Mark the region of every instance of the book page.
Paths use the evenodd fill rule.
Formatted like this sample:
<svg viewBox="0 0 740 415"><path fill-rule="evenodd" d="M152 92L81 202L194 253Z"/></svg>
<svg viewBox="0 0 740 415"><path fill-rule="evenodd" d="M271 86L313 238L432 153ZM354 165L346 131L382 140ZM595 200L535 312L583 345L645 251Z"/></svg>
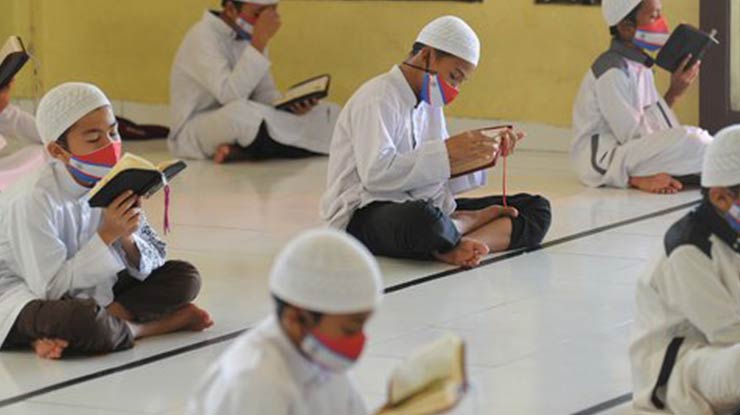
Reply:
<svg viewBox="0 0 740 415"><path fill-rule="evenodd" d="M18 52L22 52L25 50L20 40L17 36L10 36L5 43L0 51L0 62L6 57L12 53Z"/></svg>
<svg viewBox="0 0 740 415"><path fill-rule="evenodd" d="M274 105L279 105L282 103L290 101L294 99L309 95L315 93L319 93L325 91L327 88L330 77L324 76L317 79L297 86L287 91L283 97L274 102Z"/></svg>
<svg viewBox="0 0 740 415"><path fill-rule="evenodd" d="M463 342L458 336L449 335L429 345L416 353L394 371L391 380L389 403L395 404L426 388L433 382L454 377L463 376L457 367L461 365Z"/></svg>
<svg viewBox="0 0 740 415"><path fill-rule="evenodd" d="M130 169L135 169L159 171L151 162L138 156L126 152L124 155L107 175L100 180L91 190L89 194L90 198L91 198L107 184L111 180L122 171Z"/></svg>

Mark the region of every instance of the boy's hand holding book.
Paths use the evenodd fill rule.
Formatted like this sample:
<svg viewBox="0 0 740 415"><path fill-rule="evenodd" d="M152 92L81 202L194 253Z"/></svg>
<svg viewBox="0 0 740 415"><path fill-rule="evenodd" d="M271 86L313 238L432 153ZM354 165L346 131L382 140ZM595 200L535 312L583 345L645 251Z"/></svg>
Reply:
<svg viewBox="0 0 740 415"><path fill-rule="evenodd" d="M105 244L109 246L121 239L129 236L138 230L140 226L141 218L140 197L136 195L133 191L126 191L115 199L110 205L103 210L102 215L102 219L98 234Z"/></svg>

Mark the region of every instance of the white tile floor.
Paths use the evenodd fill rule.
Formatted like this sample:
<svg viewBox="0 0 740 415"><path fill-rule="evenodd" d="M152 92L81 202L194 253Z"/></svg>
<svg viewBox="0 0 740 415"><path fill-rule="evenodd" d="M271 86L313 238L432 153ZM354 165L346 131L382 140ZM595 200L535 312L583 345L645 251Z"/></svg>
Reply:
<svg viewBox="0 0 740 415"><path fill-rule="evenodd" d="M455 331L465 337L474 392L460 411L478 414L564 414L577 412L630 392L630 376L626 352L633 313L633 285L651 252L658 247L663 232L685 209L606 229L599 228L659 212L699 199L697 190L670 196L655 196L620 190L588 190L579 185L564 153L520 152L510 162L510 189L544 194L553 202L554 222L547 240L554 244L538 251L498 261L479 269L454 274L390 293L369 327L370 345L355 373L363 393L374 407L381 403L390 369L415 348L446 331ZM133 350L101 357L68 359L57 362L42 361L25 352L0 353L0 414L25 415L48 414L181 414L196 379L231 341L220 341L160 360L158 355L251 327L273 309L267 291L267 276L273 256L297 232L320 224L317 206L324 186L326 158L312 160L219 166L206 162L190 162L190 167L173 185L173 232L169 235L170 257L188 260L199 266L205 280L199 303L212 313L218 325L202 334L178 334L140 342ZM439 264L380 259L387 287L451 269ZM128 144L127 149L156 161L168 158L162 142ZM146 205L151 222L161 226L162 200L156 197ZM495 171L489 186L476 194L498 193L501 172ZM628 403L600 413L628 414ZM566 241L561 239L578 233L582 237ZM151 357L149 364L136 363Z"/></svg>

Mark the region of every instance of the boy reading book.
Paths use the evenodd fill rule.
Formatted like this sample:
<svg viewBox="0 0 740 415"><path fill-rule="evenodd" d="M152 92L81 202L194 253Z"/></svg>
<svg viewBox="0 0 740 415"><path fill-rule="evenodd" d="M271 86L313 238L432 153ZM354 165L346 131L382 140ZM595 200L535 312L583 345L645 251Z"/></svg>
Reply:
<svg viewBox="0 0 740 415"><path fill-rule="evenodd" d="M268 46L282 24L277 9L278 0L222 0L222 11L205 11L201 20L191 28L183 40L172 67L171 76L171 106L173 123L168 142L171 152L179 158L211 158L218 163L242 160L261 160L279 158L298 158L327 154L339 107L329 103L319 103L318 98L325 96L329 83L317 94L301 95L304 99L291 95L286 102L276 86L271 73ZM317 81L306 85L320 86Z"/></svg>
<svg viewBox="0 0 740 415"><path fill-rule="evenodd" d="M277 258L270 275L270 290L276 302L275 313L237 340L206 373L188 406L188 413L194 415L212 414L225 415L320 415L368 415L365 404L346 372L360 357L366 342L364 328L373 311L379 306L382 296L382 281L377 262L362 245L344 233L327 229L309 231L289 243Z"/></svg>
<svg viewBox="0 0 740 415"><path fill-rule="evenodd" d="M408 59L387 73L369 81L356 92L343 110L337 123L331 148L326 192L322 201L322 217L334 227L346 230L365 244L375 255L426 260L435 259L458 266L471 267L478 265L482 257L490 252L538 245L551 224L549 202L542 197L523 194L509 198L510 206L503 208L503 198L496 196L474 199L456 199L456 195L485 184L486 173L482 171L499 157L508 157L524 134L506 128L492 136L484 129L449 137L442 107L454 99L465 80L471 76L478 64L480 47L478 37L466 23L457 17L446 16L436 19L423 28Z"/></svg>
<svg viewBox="0 0 740 415"><path fill-rule="evenodd" d="M130 191L119 194L106 208L91 208L88 202L90 189L120 160L121 145L111 104L102 91L90 84L68 83L59 86L47 93L40 103L37 115L37 125L52 161L38 173L0 196L0 342L2 349L32 347L40 357L56 359L67 353L93 354L117 351L133 347L135 339L182 330L202 331L213 324L209 314L192 303L199 291L201 280L198 272L192 265L182 261L166 261L165 245L146 221L139 196Z"/></svg>
<svg viewBox="0 0 740 415"><path fill-rule="evenodd" d="M573 114L574 137L570 151L572 162L582 182L591 187L608 186L622 188L632 187L647 192L666 194L678 192L687 184L697 184L703 152L713 137L700 128L682 125L671 109L696 80L700 71L701 61L695 61L693 55L681 56L681 61L671 78L670 88L663 97L656 89L653 70L654 60L647 52L654 52L666 45L670 32L663 11L661 0L603 0L602 10L612 36L611 48L597 58L585 76L575 102Z"/></svg>

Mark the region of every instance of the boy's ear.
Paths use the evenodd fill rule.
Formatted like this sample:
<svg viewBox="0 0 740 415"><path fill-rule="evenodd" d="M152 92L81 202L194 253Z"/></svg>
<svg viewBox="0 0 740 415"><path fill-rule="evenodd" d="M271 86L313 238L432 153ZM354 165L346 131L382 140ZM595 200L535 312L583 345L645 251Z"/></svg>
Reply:
<svg viewBox="0 0 740 415"><path fill-rule="evenodd" d="M723 212L728 212L734 203L735 201L735 197L730 195L729 189L714 187L709 189L709 200L715 207Z"/></svg>
<svg viewBox="0 0 740 415"><path fill-rule="evenodd" d="M48 152L50 156L65 163L69 161L70 156L68 152L61 147L57 142L49 142L46 147Z"/></svg>

